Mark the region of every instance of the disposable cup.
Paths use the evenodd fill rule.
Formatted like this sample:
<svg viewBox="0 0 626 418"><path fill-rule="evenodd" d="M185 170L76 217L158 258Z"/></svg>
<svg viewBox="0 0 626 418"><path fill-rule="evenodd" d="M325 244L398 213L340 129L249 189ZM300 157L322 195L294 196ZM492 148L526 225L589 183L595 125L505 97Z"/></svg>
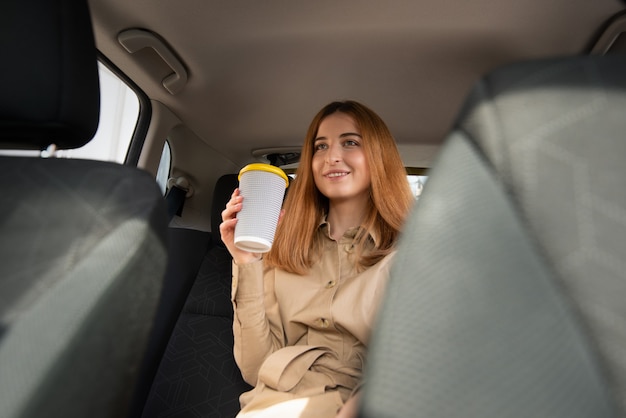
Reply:
<svg viewBox="0 0 626 418"><path fill-rule="evenodd" d="M286 188L289 184L287 175L280 168L267 164L256 163L245 166L239 173L239 189L243 200L242 209L237 215L238 220L235 229L234 245L243 250L258 253L268 252L272 246Z"/></svg>

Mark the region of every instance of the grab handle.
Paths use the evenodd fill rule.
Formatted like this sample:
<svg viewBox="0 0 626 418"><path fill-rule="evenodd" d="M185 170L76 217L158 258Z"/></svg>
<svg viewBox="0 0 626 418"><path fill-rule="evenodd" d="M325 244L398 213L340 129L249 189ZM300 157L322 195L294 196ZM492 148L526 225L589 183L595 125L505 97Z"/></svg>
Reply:
<svg viewBox="0 0 626 418"><path fill-rule="evenodd" d="M188 76L187 71L182 63L165 43L153 33L146 30L138 29L129 29L119 33L118 38L119 43L131 54L148 47L154 49L167 65L172 69L173 73L165 77L162 81L162 85L170 94L174 95L181 91L187 82Z"/></svg>

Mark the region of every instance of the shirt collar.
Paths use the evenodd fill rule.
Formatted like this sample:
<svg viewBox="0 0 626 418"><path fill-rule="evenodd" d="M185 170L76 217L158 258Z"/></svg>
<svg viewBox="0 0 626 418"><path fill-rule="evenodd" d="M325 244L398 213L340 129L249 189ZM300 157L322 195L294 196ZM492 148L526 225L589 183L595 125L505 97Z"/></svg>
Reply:
<svg viewBox="0 0 626 418"><path fill-rule="evenodd" d="M330 233L330 225L327 219L327 215L325 213L320 220L318 225L318 229L323 235L325 237L331 240ZM357 235L359 231L360 227L352 227L347 230L343 235L342 239L346 239L353 240ZM369 235L374 243L376 243L377 239L376 235L370 232Z"/></svg>

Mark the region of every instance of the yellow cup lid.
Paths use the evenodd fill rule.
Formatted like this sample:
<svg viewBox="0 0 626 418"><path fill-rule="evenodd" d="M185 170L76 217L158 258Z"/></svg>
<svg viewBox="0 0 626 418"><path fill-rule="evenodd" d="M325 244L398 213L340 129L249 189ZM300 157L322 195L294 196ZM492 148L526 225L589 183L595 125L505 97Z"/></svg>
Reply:
<svg viewBox="0 0 626 418"><path fill-rule="evenodd" d="M269 164L259 163L254 163L246 166L241 169L239 173L238 180L240 180L242 175L246 172L251 171L263 171L270 172L277 175L281 176L285 181L285 187L288 187L289 183L288 177L284 171L278 167Z"/></svg>

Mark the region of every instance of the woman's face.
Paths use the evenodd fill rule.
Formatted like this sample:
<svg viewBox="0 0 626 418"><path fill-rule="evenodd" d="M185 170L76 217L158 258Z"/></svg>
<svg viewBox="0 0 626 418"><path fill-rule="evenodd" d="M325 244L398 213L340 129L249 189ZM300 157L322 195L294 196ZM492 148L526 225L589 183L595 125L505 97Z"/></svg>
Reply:
<svg viewBox="0 0 626 418"><path fill-rule="evenodd" d="M352 200L359 203L368 201L371 181L369 167L362 145L362 138L359 130L351 116L340 112L336 112L323 119L319 126L317 136L314 142L314 150L312 162L313 177L318 190L333 203L344 202Z"/></svg>

